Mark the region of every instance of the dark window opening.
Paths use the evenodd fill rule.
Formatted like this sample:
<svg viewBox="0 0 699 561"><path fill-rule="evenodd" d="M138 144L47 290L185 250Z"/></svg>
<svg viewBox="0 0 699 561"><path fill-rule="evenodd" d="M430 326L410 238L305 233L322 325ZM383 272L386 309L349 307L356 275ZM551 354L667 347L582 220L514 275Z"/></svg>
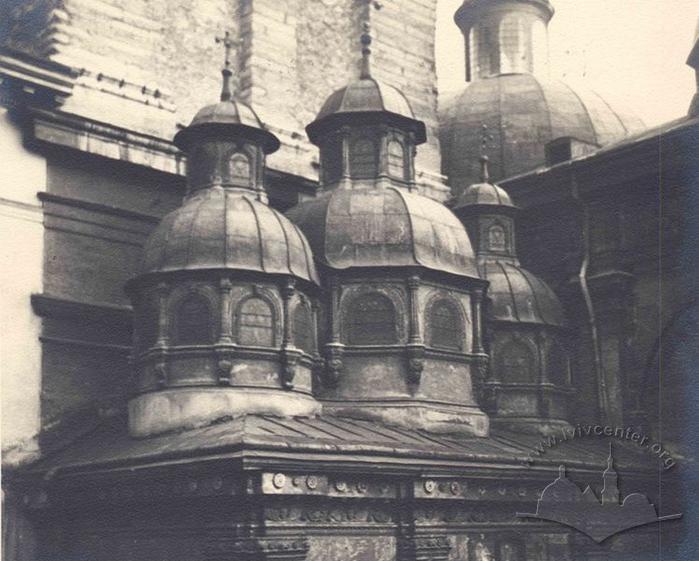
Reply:
<svg viewBox="0 0 699 561"><path fill-rule="evenodd" d="M377 176L378 172L378 159L377 148L375 142L368 138L359 138L352 143L350 153L350 173L353 178L373 178Z"/></svg>
<svg viewBox="0 0 699 561"><path fill-rule="evenodd" d="M529 349L525 344L518 342L512 342L502 348L500 361L502 377L504 382L527 383L535 382L534 361L533 356Z"/></svg>
<svg viewBox="0 0 699 561"><path fill-rule="evenodd" d="M292 317L292 328L293 342L294 346L310 354L315 351L316 346L314 339L315 331L313 327L313 316L310 307L304 303L299 303L294 310Z"/></svg>
<svg viewBox="0 0 699 561"><path fill-rule="evenodd" d="M354 301L348 311L348 340L350 344L359 345L393 344L397 342L396 312L393 304L389 298L377 293L362 296Z"/></svg>
<svg viewBox="0 0 699 561"><path fill-rule="evenodd" d="M430 313L431 335L430 341L432 346L449 349L458 350L462 350L462 330L460 326L460 314L451 303L444 301L439 301L433 305Z"/></svg>

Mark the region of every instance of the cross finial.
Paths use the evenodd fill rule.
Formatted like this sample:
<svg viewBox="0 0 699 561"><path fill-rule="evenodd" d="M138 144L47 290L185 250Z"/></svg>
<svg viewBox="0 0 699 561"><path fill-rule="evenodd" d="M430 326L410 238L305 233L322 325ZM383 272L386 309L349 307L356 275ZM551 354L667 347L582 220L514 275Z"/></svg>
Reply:
<svg viewBox="0 0 699 561"><path fill-rule="evenodd" d="M232 74L231 68L231 52L233 47L239 44L231 38L229 30L225 32L223 37L215 37L216 44L223 44L225 53L224 66L222 70L223 81L221 95L220 97L221 101L227 101L231 100L232 96L231 78Z"/></svg>
<svg viewBox="0 0 699 561"><path fill-rule="evenodd" d="M360 74L360 79L366 79L371 77L370 70L370 59L371 51L370 46L372 42L372 38L370 34L369 11L366 11L366 20L362 24L362 33L360 39L362 47L362 62ZM366 0L367 9L370 10L372 6L378 11L384 6L376 1L370 0Z"/></svg>
<svg viewBox="0 0 699 561"><path fill-rule="evenodd" d="M481 182L486 183L489 181L489 170L488 166L489 160L488 156L486 155L489 142L493 140L492 135L488 132L488 128L486 124L482 124L481 129L481 145L480 149L481 155L480 154L481 174Z"/></svg>

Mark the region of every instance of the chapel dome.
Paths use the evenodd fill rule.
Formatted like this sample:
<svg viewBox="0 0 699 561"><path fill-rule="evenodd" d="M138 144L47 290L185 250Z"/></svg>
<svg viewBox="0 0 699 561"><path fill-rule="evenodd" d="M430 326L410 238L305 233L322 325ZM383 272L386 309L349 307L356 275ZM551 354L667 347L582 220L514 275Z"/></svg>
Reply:
<svg viewBox="0 0 699 561"><path fill-rule="evenodd" d="M305 128L310 139L313 143L323 131L334 126L340 121L345 121L349 115L356 124L365 118L369 124L376 121L377 113L383 113L384 119L407 128L415 133L415 140L418 145L426 141L425 124L416 119L408 101L404 94L398 89L369 76L360 78L333 92L326 100L314 121Z"/></svg>
<svg viewBox="0 0 699 561"><path fill-rule="evenodd" d="M548 142L561 137L571 137L584 142L600 146L614 142L645 128L641 120L625 111L613 107L598 94L582 88L575 89L560 81L546 81L530 73L505 73L473 81L459 94L446 101L440 112L440 140L442 151L443 170L454 188L478 182L479 170L476 155L480 153L483 140L481 130L485 124L491 137L487 149L491 160L491 173L494 181L534 169L546 163L545 147Z"/></svg>
<svg viewBox="0 0 699 561"><path fill-rule="evenodd" d="M218 187L196 192L185 200L183 205L166 216L148 239L145 245L141 274L181 271L224 269L250 271L271 274L289 275L315 284L319 283L310 248L303 233L282 214L257 199L253 193L242 193L238 190Z"/></svg>
<svg viewBox="0 0 699 561"><path fill-rule="evenodd" d="M306 234L316 259L332 269L347 269L353 267L393 267L416 266L461 276L478 278L478 272L472 247L464 227L453 213L438 202L393 186L378 188L335 189L321 194L317 198L300 204L286 213Z"/></svg>
<svg viewBox="0 0 699 561"><path fill-rule="evenodd" d="M491 303L491 311L490 316L492 320L505 322L541 324L557 327L565 327L566 323L561 303L555 293L547 284L515 262L487 259L478 266L482 279L489 281L488 293Z"/></svg>

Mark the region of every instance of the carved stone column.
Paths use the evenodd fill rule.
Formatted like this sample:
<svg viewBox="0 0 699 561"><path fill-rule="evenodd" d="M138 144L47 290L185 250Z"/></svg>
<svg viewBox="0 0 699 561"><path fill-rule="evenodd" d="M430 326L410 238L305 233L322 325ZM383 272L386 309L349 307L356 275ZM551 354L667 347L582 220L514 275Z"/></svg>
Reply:
<svg viewBox="0 0 699 561"><path fill-rule="evenodd" d="M222 537L209 540L205 547L204 556L205 561L305 561L309 547L306 538L278 537L237 538L233 537Z"/></svg>
<svg viewBox="0 0 699 561"><path fill-rule="evenodd" d="M229 385L232 366L232 351L231 347L233 343L232 325L231 302L232 284L228 278L222 278L219 283L220 327L220 333L218 343L221 348L218 349L218 383L221 385Z"/></svg>
<svg viewBox="0 0 699 561"><path fill-rule="evenodd" d="M170 289L169 284L162 282L158 284L156 291L158 304L158 335L156 343L155 363L154 367L157 379L157 383L159 387L166 387L168 382L167 355L167 350L169 346L169 321L168 306L167 306Z"/></svg>
<svg viewBox="0 0 699 561"><path fill-rule="evenodd" d="M472 352L475 354L483 354L484 350L482 338L482 306L483 294L482 290L478 289L471 292L472 324Z"/></svg>
<svg viewBox="0 0 699 561"><path fill-rule="evenodd" d="M419 385L424 367L424 361L425 347L420 328L419 317L419 310L418 291L420 284L420 279L418 275L413 275L407 280L409 307L409 340L407 348L408 362L408 380L410 384Z"/></svg>
<svg viewBox="0 0 699 561"><path fill-rule="evenodd" d="M325 382L331 387L337 385L343 368L343 362L344 346L340 341L340 304L341 290L339 279L335 276L331 276L329 280L330 292L330 304L329 308L331 333L330 342L325 345L326 365L326 378Z"/></svg>
<svg viewBox="0 0 699 561"><path fill-rule="evenodd" d="M295 281L289 277L284 283L281 288L282 301L283 305L282 314L282 326L283 330L282 341L282 367L281 380L282 386L286 389L292 389L296 371L296 366L300 357L301 352L294 347L292 341L290 305L291 299L295 293Z"/></svg>
<svg viewBox="0 0 699 561"><path fill-rule="evenodd" d="M451 545L445 536L437 536L430 535L424 536L399 537L397 541L397 550L396 561L448 561Z"/></svg>
<svg viewBox="0 0 699 561"><path fill-rule="evenodd" d="M342 175L341 180L343 184L350 182L350 146L349 148L350 140L350 131L349 127L342 127L340 132L341 138L342 162Z"/></svg>

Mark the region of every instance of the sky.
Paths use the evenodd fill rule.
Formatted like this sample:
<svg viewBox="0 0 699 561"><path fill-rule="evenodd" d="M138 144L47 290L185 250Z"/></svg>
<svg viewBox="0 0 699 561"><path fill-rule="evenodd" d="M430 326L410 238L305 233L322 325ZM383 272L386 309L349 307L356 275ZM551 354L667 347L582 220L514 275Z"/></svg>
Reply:
<svg viewBox="0 0 699 561"><path fill-rule="evenodd" d="M650 127L685 115L696 87L694 73L686 63L693 41L699 16L699 0L551 0L556 12L549 26L550 79L564 79L571 85L581 83L607 98L613 104L624 104L638 115ZM462 34L451 18L463 0L438 0L436 57L439 88L441 92L451 92L464 87L464 51Z"/></svg>

